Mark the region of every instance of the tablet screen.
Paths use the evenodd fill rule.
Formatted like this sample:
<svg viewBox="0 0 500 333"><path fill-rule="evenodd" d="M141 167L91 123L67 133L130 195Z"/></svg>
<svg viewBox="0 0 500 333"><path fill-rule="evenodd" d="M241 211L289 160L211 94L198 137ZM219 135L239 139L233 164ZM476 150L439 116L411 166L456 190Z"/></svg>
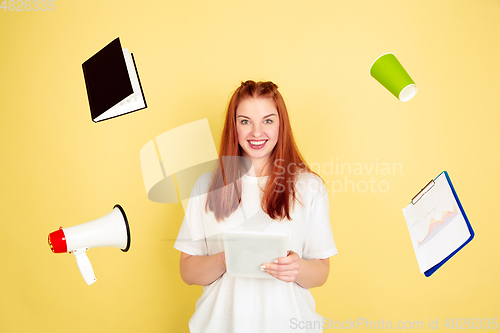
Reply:
<svg viewBox="0 0 500 333"><path fill-rule="evenodd" d="M242 231L225 231L223 238L224 242L227 273L229 276L238 277L263 278L274 278L270 275L260 270L261 265L265 263L271 263L276 259L282 257L286 257L288 246L288 234Z"/></svg>

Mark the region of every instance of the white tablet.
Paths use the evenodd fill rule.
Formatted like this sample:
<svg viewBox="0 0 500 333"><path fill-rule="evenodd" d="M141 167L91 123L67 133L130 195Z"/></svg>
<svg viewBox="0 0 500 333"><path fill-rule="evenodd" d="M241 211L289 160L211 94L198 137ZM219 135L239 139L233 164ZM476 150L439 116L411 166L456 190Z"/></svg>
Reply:
<svg viewBox="0 0 500 333"><path fill-rule="evenodd" d="M288 234L243 231L225 231L223 236L227 274L234 277L265 278L274 278L270 275L260 270L261 265L265 263L272 263L275 259L287 256L288 242Z"/></svg>

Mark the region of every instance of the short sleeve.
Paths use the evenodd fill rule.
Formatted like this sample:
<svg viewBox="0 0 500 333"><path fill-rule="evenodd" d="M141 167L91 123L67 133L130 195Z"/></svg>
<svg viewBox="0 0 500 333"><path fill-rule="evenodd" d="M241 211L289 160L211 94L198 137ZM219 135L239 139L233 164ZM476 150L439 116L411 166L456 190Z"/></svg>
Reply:
<svg viewBox="0 0 500 333"><path fill-rule="evenodd" d="M328 194L322 182L321 182L319 190L313 200L311 207L310 216L302 254L303 259L325 259L338 254L338 252L334 241L330 221L329 207Z"/></svg>
<svg viewBox="0 0 500 333"><path fill-rule="evenodd" d="M175 243L174 248L182 252L192 255L208 255L208 250L205 238L200 239L193 242L189 225L187 222L185 217L180 229Z"/></svg>
<svg viewBox="0 0 500 333"><path fill-rule="evenodd" d="M204 201L207 192L202 189L207 186L205 177L201 176L198 180L193 188L186 210L184 218L175 243L174 248L185 253L192 255L208 255L208 249L204 235L203 223Z"/></svg>

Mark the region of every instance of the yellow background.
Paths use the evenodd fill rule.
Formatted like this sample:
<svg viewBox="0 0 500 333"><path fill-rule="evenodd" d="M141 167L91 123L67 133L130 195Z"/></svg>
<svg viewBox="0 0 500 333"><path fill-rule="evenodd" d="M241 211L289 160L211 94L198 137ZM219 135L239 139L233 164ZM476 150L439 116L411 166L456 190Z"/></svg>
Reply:
<svg viewBox="0 0 500 333"><path fill-rule="evenodd" d="M184 214L181 204L159 204L148 201L141 176L139 153L144 144L159 134L192 121L207 117L216 143L220 140L224 110L230 95L243 79L271 80L278 84L287 104L298 145L309 164L322 175L329 189L333 232L340 254L332 258L329 282L313 291L321 316L337 321L364 319L381 322L422 321L427 331L429 320L439 320L440 331L446 318L491 318L500 317L498 216L499 158L500 1L496 0L456 1L407 0L379 1L234 1L66 1L56 0L54 12L15 12L0 10L0 224L0 332L185 332L202 287L184 285L179 275L179 253L172 247ZM448 171L477 237L429 279L420 274L402 211L416 192L443 170ZM149 108L97 124L91 121L81 64L117 36L134 55ZM71 255L51 253L46 240L49 232L95 219L109 212L116 202L123 206L131 223L132 243L128 254L114 248L91 249L88 253L98 281L90 287L85 284ZM376 56L392 51L420 87L412 101L401 103L369 75L369 67ZM335 163L367 165L360 175L336 172ZM346 178L360 188L334 193L333 181L345 182ZM371 181L382 185L382 191L362 190ZM402 167L383 175L385 163Z"/></svg>

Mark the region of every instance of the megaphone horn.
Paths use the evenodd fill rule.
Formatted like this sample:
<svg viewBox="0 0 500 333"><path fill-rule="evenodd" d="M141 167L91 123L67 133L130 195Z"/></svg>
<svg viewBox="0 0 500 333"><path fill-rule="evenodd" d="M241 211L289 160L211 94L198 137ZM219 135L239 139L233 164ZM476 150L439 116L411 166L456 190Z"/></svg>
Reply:
<svg viewBox="0 0 500 333"><path fill-rule="evenodd" d="M122 207L116 204L111 212L104 216L92 221L71 227L65 228L60 227L60 229L49 234L48 237L48 243L53 253L71 253L74 255L80 271L84 279L88 285L93 284L96 280L91 264L85 252L91 248L100 247L118 247L124 252L129 251L131 241L129 224L125 213Z"/></svg>

